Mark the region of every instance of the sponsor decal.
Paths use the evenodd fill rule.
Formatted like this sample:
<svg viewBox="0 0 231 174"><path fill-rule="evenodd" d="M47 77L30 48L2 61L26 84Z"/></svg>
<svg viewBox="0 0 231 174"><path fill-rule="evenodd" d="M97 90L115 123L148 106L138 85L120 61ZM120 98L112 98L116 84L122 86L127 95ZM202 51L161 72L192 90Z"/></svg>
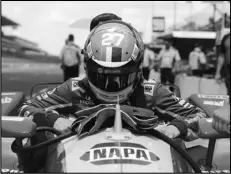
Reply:
<svg viewBox="0 0 231 174"><path fill-rule="evenodd" d="M108 32L115 32L116 30L116 28L112 27L114 28L110 28L109 27Z"/></svg>
<svg viewBox="0 0 231 174"><path fill-rule="evenodd" d="M179 98L180 97L175 96L175 94L173 94L172 97L182 106L186 108L190 108L194 106L184 100Z"/></svg>
<svg viewBox="0 0 231 174"><path fill-rule="evenodd" d="M224 105L224 101L204 101L203 104L206 105L219 106L223 106Z"/></svg>
<svg viewBox="0 0 231 174"><path fill-rule="evenodd" d="M72 81L72 91L74 91L78 89L79 89L78 81Z"/></svg>
<svg viewBox="0 0 231 174"><path fill-rule="evenodd" d="M230 173L230 170L211 170L209 171L202 171L202 173Z"/></svg>
<svg viewBox="0 0 231 174"><path fill-rule="evenodd" d="M42 99L44 99L48 98L48 96L46 92L45 92L41 94Z"/></svg>
<svg viewBox="0 0 231 174"><path fill-rule="evenodd" d="M9 95L16 95L16 93L4 93L3 91L2 96Z"/></svg>
<svg viewBox="0 0 231 174"><path fill-rule="evenodd" d="M117 69L113 70L104 70L104 73L117 74L121 73L121 70Z"/></svg>
<svg viewBox="0 0 231 174"><path fill-rule="evenodd" d="M144 92L145 94L153 96L154 90L155 85L144 85Z"/></svg>
<svg viewBox="0 0 231 174"><path fill-rule="evenodd" d="M42 99L40 95L36 96L36 99L40 101Z"/></svg>
<svg viewBox="0 0 231 174"><path fill-rule="evenodd" d="M5 97L1 99L1 103L4 104L11 103L13 99L9 97Z"/></svg>
<svg viewBox="0 0 231 174"><path fill-rule="evenodd" d="M19 170L13 169L8 169L2 168L1 171L1 173L22 173L24 172Z"/></svg>
<svg viewBox="0 0 231 174"><path fill-rule="evenodd" d="M199 99L200 98L213 99L220 99L225 100L229 98L228 96L222 95L210 95L198 94Z"/></svg>
<svg viewBox="0 0 231 174"><path fill-rule="evenodd" d="M80 100L80 104L87 105L87 106L91 105L91 106L95 104L91 101L85 100Z"/></svg>
<svg viewBox="0 0 231 174"><path fill-rule="evenodd" d="M24 117L2 117L2 120L5 121L19 121L20 122L24 120Z"/></svg>
<svg viewBox="0 0 231 174"><path fill-rule="evenodd" d="M116 164L120 163L125 164L147 165L160 160L160 158L143 146L139 144L122 142L121 144L114 142L116 143L106 143L98 144L94 146L88 151L83 154L80 158L80 159L84 161L89 162L95 165Z"/></svg>

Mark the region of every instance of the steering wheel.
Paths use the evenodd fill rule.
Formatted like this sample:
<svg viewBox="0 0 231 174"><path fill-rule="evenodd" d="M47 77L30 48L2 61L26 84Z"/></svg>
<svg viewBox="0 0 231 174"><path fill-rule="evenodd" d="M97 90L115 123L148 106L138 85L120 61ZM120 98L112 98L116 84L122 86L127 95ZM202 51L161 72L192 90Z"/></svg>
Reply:
<svg viewBox="0 0 231 174"><path fill-rule="evenodd" d="M136 134L143 135L148 136L146 135L154 136L162 140L168 144L176 150L188 163L191 166L195 173L202 173L201 169L199 167L193 159L180 147L176 144L173 140L162 133L154 129L146 130L145 131L140 129L137 126L137 130L135 130ZM53 128L48 127L44 127L36 130L39 132L46 131L51 132L57 135L57 137L53 139L33 146L20 148L16 145L16 141L15 140L12 144L12 151L16 153L20 152L25 152L34 151L41 148L46 147L50 145L58 142L62 140L70 137L77 134L76 133L73 128L72 131L68 132L69 133L62 134L57 130Z"/></svg>

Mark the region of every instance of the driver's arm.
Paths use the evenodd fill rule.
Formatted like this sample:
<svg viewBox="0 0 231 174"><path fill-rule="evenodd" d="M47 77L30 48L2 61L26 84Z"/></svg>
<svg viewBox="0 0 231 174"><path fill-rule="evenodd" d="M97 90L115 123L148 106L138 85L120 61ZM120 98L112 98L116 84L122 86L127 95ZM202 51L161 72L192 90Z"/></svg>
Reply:
<svg viewBox="0 0 231 174"><path fill-rule="evenodd" d="M170 124L174 125L176 127L180 130L181 134L181 138L187 141L191 141L198 138L198 123L199 119L207 117L206 116L206 115L200 108L196 107L185 101L184 100L177 97L171 92L162 85L158 83L154 93L155 107L156 110L163 119L171 122Z"/></svg>
<svg viewBox="0 0 231 174"><path fill-rule="evenodd" d="M71 110L73 93L74 91L77 96L78 92L71 89L72 85L73 83L74 85L75 80L71 79L69 79L69 80L57 87L50 91L39 94L24 103L23 105L19 110L19 116L27 117L31 116L36 124L40 126L50 126L52 127L57 119L61 117L58 113L50 112L51 111L55 110L59 112L60 112L64 111L68 109L69 111Z"/></svg>

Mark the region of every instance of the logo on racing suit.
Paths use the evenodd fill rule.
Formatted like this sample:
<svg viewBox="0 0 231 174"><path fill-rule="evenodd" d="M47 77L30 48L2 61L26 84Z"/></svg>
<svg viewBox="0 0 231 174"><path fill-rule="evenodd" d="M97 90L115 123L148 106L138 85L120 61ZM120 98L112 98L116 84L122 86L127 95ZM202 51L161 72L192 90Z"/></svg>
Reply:
<svg viewBox="0 0 231 174"><path fill-rule="evenodd" d="M3 104L12 103L10 102L14 99L7 97L5 97L1 99L1 103Z"/></svg>
<svg viewBox="0 0 231 174"><path fill-rule="evenodd" d="M145 94L153 96L154 89L155 85L144 85L144 92Z"/></svg>
<svg viewBox="0 0 231 174"><path fill-rule="evenodd" d="M80 158L81 160L89 162L95 165L110 164L117 164L119 163L130 164L147 165L160 160L160 158L143 146L139 144L122 142L120 145L117 143L106 143L98 144L93 147L88 151L83 154Z"/></svg>
<svg viewBox="0 0 231 174"><path fill-rule="evenodd" d="M79 103L84 105L87 106L94 106L95 104L95 103L89 100L80 100Z"/></svg>
<svg viewBox="0 0 231 174"><path fill-rule="evenodd" d="M37 98L36 99L40 101L41 100L42 100L41 96L39 95L35 97Z"/></svg>
<svg viewBox="0 0 231 174"><path fill-rule="evenodd" d="M41 94L42 99L44 99L48 98L48 96L46 92L45 92Z"/></svg>
<svg viewBox="0 0 231 174"><path fill-rule="evenodd" d="M194 106L184 100L178 97L174 94L172 96L178 103L179 104L184 107L186 108L190 108Z"/></svg>

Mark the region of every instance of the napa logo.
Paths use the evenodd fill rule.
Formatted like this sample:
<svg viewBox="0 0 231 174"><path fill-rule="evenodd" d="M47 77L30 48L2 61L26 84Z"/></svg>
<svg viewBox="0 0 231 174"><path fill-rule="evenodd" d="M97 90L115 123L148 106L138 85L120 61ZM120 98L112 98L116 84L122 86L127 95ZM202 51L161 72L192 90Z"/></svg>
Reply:
<svg viewBox="0 0 231 174"><path fill-rule="evenodd" d="M82 160L96 165L115 164L121 163L124 164L130 164L147 165L160 160L160 158L143 146L139 144L132 143L128 143L122 142L124 143L106 143L98 144L93 147L88 151L83 154L80 158Z"/></svg>

